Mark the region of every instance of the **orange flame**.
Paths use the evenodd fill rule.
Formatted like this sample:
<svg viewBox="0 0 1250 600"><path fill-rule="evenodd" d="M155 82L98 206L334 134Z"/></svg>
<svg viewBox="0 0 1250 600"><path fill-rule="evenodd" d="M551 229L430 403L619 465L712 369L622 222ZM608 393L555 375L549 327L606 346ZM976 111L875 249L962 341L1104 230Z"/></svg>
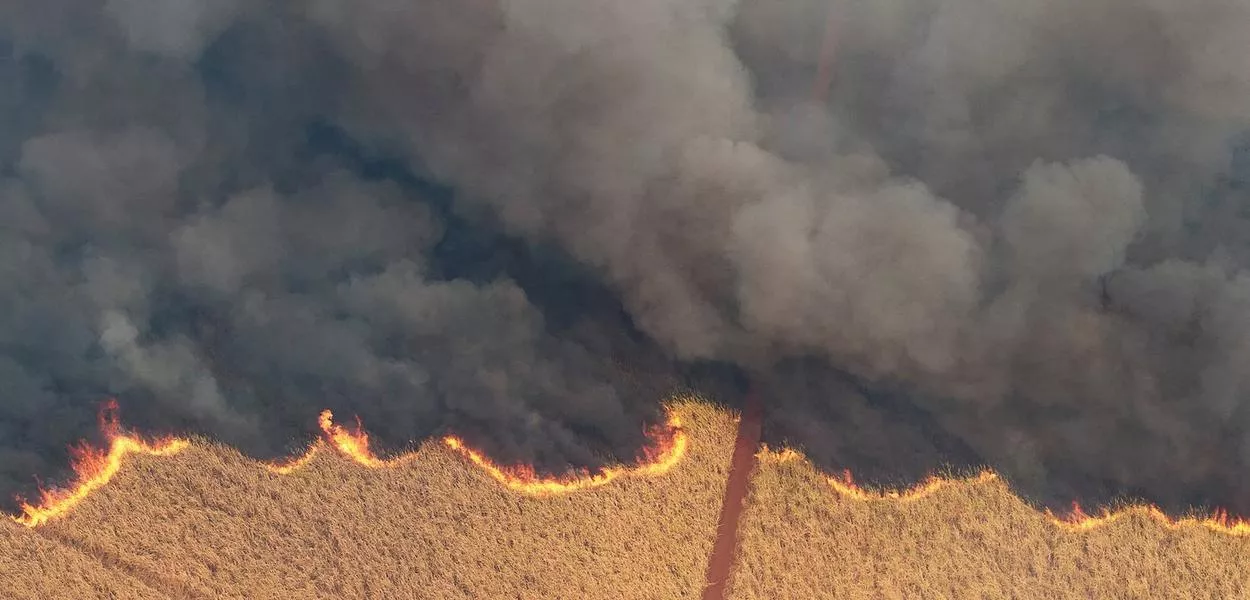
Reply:
<svg viewBox="0 0 1250 600"><path fill-rule="evenodd" d="M1132 514L1142 515L1172 529L1177 529L1188 526L1199 526L1218 533L1237 536L1250 536L1250 519L1233 517L1221 508L1206 516L1190 516L1173 519L1156 506L1146 505L1129 505L1114 511L1104 508L1096 517L1085 513L1078 503L1074 502L1072 512L1066 517L1057 517L1047 508L1046 515L1054 523L1070 531L1089 531L1109 524Z"/></svg>
<svg viewBox="0 0 1250 600"><path fill-rule="evenodd" d="M780 450L772 450L766 443L757 454L757 458L762 462L783 463L803 458L802 454L790 448L784 448Z"/></svg>
<svg viewBox="0 0 1250 600"><path fill-rule="evenodd" d="M340 454L361 465L371 468L381 468L396 465L414 458L416 453L408 453L389 459L379 459L369 447L369 436L363 429L358 419L355 427L351 429L334 423L332 410L326 409L319 414L318 423L323 436L301 455L284 461L263 464L266 469L276 474L287 475L307 465L318 453L327 444Z"/></svg>
<svg viewBox="0 0 1250 600"><path fill-rule="evenodd" d="M655 444L653 448L643 449L643 460L639 466L632 469L618 466L606 468L597 473L582 471L570 476L544 478L537 475L533 467L525 465L503 466L495 464L478 451L468 447L461 438L449 436L442 439L446 446L460 453L510 490L528 495L541 496L563 494L604 485L626 474L649 476L664 474L673 468L686 453L689 441L678 417L671 413L666 427L650 431L649 436Z"/></svg>
<svg viewBox="0 0 1250 600"><path fill-rule="evenodd" d="M905 490L868 490L857 485L854 481L850 470L844 470L841 477L832 476L828 478L829 484L842 495L859 500L869 500L888 499L902 501L913 501L930 495L945 486L958 483L982 483L997 479L997 475L991 471L985 470L973 477L961 479L948 478L933 476Z"/></svg>
<svg viewBox="0 0 1250 600"><path fill-rule="evenodd" d="M856 484L850 470L844 470L840 476L827 477L828 483L841 495L861 501L886 500L910 501L925 497L950 484L963 483L985 482L997 479L997 475L992 471L984 470L974 477L960 479L932 476L910 488L903 490L872 490L863 488ZM791 448L785 448L774 450L764 446L757 456L763 461L775 463L782 463L805 459L804 455Z"/></svg>
<svg viewBox="0 0 1250 600"><path fill-rule="evenodd" d="M322 410L319 416L319 424L326 439L339 453L364 466L371 468L380 468L397 465L414 457L415 453L410 453L386 460L380 459L373 454L369 447L369 436L363 430L358 419L355 429L350 431L344 427L333 423L331 410Z"/></svg>
<svg viewBox="0 0 1250 600"><path fill-rule="evenodd" d="M490 460L481 452L471 448L458 436L446 436L442 440L447 447L460 453L510 490L531 495L552 495L600 486L626 474L649 476L663 474L677 464L687 451L689 441L678 416L670 412L666 426L649 432L654 447L643 449L643 463L631 469L623 467L610 467L593 474L583 471L561 478L554 477L542 478L529 465L500 466ZM403 454L389 459L380 459L369 449L369 438L358 421L356 427L351 429L335 424L331 410L324 410L318 415L323 437L299 457L279 463L268 463L264 466L271 472L281 475L289 474L309 463L321 448L327 444L340 454L361 465L371 468L381 468L398 465L414 458L416 453Z"/></svg>
<svg viewBox="0 0 1250 600"><path fill-rule="evenodd" d="M583 471L564 477L540 477L531 465L499 466L482 453L469 447L460 437L449 435L441 440L449 448L460 453L510 490L531 495L552 495L600 486L626 474L649 476L663 474L677 464L687 451L689 441L678 416L671 411L666 426L648 432L654 447L643 449L643 463L631 469L623 467L610 467L593 474ZM267 469L277 474L286 475L309 463L323 445L328 445L342 455L363 466L371 468L383 468L405 463L416 456L415 451L387 459L379 459L369 447L369 437L358 421L354 428L349 429L333 422L333 414L329 409L320 413L318 421L323 437L301 456L285 462L265 464Z"/></svg>
<svg viewBox="0 0 1250 600"><path fill-rule="evenodd" d="M301 455L283 461L262 463L265 468L271 472L280 475L287 475L307 465L317 454L322 444L319 439L317 442L309 446L307 450Z"/></svg>
<svg viewBox="0 0 1250 600"><path fill-rule="evenodd" d="M1207 516L1170 517L1157 506L1141 504L1124 506L1114 510L1105 508L1097 515L1088 515L1077 503L1073 503L1072 511L1067 517L1058 517L1048 509L1043 512L1050 521L1068 531L1085 532L1110 524L1132 514L1142 515L1172 529L1194 526L1201 527L1219 533L1236 536L1250 536L1250 518L1231 516L1227 511L1220 509ZM826 479L833 489L843 496L860 501L892 500L905 502L925 497L948 485L968 485L990 482L1000 477L988 468L972 478L952 478L933 476L907 490L869 490L856 485L850 471L846 470L839 476L831 476ZM758 455L761 460L776 463L782 463L806 458L801 453L789 448L774 450L764 447Z"/></svg>
<svg viewBox="0 0 1250 600"><path fill-rule="evenodd" d="M134 435L124 433L117 418L118 404L111 399L101 407L99 419L101 431L110 443L106 451L83 444L73 447L72 467L76 474L76 484L68 489L41 490L39 504L22 503L20 515L9 517L16 522L32 528L42 525L69 512L92 493L106 485L119 470L126 456L133 453L161 456L174 455L190 446L190 441L182 438L166 437L148 441ZM592 475L584 472L564 478L539 478L529 466L499 467L479 452L467 447L460 438L449 436L442 439L446 445L466 456L511 490L534 495L543 495L573 491L602 485L624 474L655 475L667 472L684 456L689 442L678 417L671 413L666 428L667 438L656 431L649 432L657 447L643 450L644 464L635 468L613 467ZM380 468L398 465L415 457L417 452L410 452L388 459L380 459L369 449L369 438L358 423L353 429L334 424L331 410L323 410L318 420L323 436L301 455L285 461L261 464L274 474L287 475L305 466L327 445L357 463L370 468Z"/></svg>
<svg viewBox="0 0 1250 600"><path fill-rule="evenodd" d="M74 455L71 465L76 474L75 484L68 489L41 490L38 504L22 503L20 515L9 518L28 527L40 526L67 513L95 491L106 485L119 470L126 456L133 453L160 456L175 455L190 446L188 439L166 437L149 440L124 432L117 418L118 404L112 399L101 407L99 418L101 432L110 443L106 450L83 444L70 449ZM671 412L666 426L653 429L648 434L654 445L643 450L642 464L633 468L614 466L593 474L583 471L563 477L540 477L531 466L499 466L455 436L446 436L442 441L448 447L464 456L510 490L526 494L540 496L566 493L600 486L627 474L651 476L667 473L683 458L688 448L689 440L678 416ZM1049 510L1044 511L1050 522L1071 531L1089 531L1134 514L1143 515L1173 529L1194 525L1227 535L1250 536L1250 519L1230 516L1224 509L1207 516L1170 517L1156 506L1132 505L1113 510L1105 509L1095 516L1086 513L1074 502L1072 512L1067 517L1058 517ZM264 464L267 469L277 474L286 475L308 464L327 443L339 453L366 467L379 468L397 465L415 457L415 452L381 460L370 451L368 436L358 423L353 430L334 424L331 411L325 410L318 417L323 436L303 454L288 461ZM881 500L909 501L927 496L947 485L982 483L997 479L998 475L988 470L967 479L932 477L906 490L868 490L857 485L848 469L842 475L827 478L831 487L844 496L862 501ZM776 452L764 447L758 455L763 460L782 463L805 457L789 447Z"/></svg>
<svg viewBox="0 0 1250 600"><path fill-rule="evenodd" d="M109 442L108 450L94 448L84 443L71 449L73 456L71 465L76 475L76 482L73 487L56 490L40 490L40 501L33 505L27 502L22 502L20 515L11 517L16 522L29 527L36 527L67 513L93 492L107 484L119 470L126 455L136 453L157 456L166 456L176 454L189 446L189 440L170 437L149 441L123 433L117 418L118 404L111 399L102 406L99 414L100 430Z"/></svg>

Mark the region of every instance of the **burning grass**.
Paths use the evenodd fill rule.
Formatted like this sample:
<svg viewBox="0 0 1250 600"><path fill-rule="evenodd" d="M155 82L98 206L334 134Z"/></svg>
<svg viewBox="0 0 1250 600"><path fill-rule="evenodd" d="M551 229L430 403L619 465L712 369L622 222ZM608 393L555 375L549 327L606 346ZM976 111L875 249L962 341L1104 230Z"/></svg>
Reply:
<svg viewBox="0 0 1250 600"><path fill-rule="evenodd" d="M17 523L31 527L35 527L66 514L88 497L103 487L118 473L128 456L139 454L158 456L169 456L180 452L190 446L187 440L170 438L152 441L122 432L117 415L118 407L115 400L110 400L101 409L99 419L100 430L109 443L108 447L103 449L95 448L84 443L72 448L73 466L79 477L77 482L69 487L55 490L42 490L39 501L33 504L25 502L21 505L22 513L12 519Z"/></svg>
<svg viewBox="0 0 1250 600"><path fill-rule="evenodd" d="M543 479L525 471L486 463L486 458L435 439L408 455L386 460L372 455L362 431L323 420L327 436L300 464L263 465L219 445L196 440L175 456L129 455L110 481L77 504L72 511L27 532L67 541L85 554L123 568L125 577L151 577L142 583L175 597L254 598L355 598L378 597L465 598L697 598L728 467L733 419L697 403L676 406L683 430L655 432L654 438L672 442L648 456L642 468L613 470L609 479L570 493L545 488L530 494L506 483L575 484L583 479ZM82 598L100 595L53 592L40 597ZM344 443L359 452L345 454ZM677 460L679 442L686 455Z"/></svg>
<svg viewBox="0 0 1250 600"><path fill-rule="evenodd" d="M733 446L734 418L705 405L683 402L674 406L675 420L649 433L655 443L639 465L609 470L597 476L539 477L532 470L498 465L453 437L430 441L411 453L379 458L361 427L336 423L328 412L320 420L324 436L305 454L280 464L256 463L230 449L203 440L147 439L124 432L108 411L101 422L112 443L106 450L81 449L79 485L45 495L14 522L0 521L0 586L5 598L374 598L695 598L701 589ZM1246 525L1223 517L1175 520L1145 507L1070 523L1036 511L1019 499L992 472L959 479L935 479L896 493L861 489L848 474L829 478L794 452L764 453L747 501L731 598L874 598L1250 598L1250 536Z"/></svg>
<svg viewBox="0 0 1250 600"><path fill-rule="evenodd" d="M730 597L736 599L890 599L927 598L1041 599L1134 598L1250 598L1250 538L1242 525L1216 517L1174 521L1144 507L1117 512L1114 518L1073 524L1035 510L1012 493L1003 481L988 472L960 480L935 479L903 492L883 493L862 489L845 475L832 478L821 474L799 454L765 454L753 482L742 524L740 549Z"/></svg>

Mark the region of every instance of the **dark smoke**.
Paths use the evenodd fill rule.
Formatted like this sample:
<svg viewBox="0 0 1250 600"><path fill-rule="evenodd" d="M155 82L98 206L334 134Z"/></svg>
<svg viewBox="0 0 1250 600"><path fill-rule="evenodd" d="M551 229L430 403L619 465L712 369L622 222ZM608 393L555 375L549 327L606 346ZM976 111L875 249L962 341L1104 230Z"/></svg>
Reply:
<svg viewBox="0 0 1250 600"><path fill-rule="evenodd" d="M801 445L827 468L851 467L876 482L906 482L942 465L992 465L1039 503L1138 496L1167 506L1220 505L1250 514L1250 403L1250 279L1241 270L1250 260L1250 158L1250 7L1239 0L1135 1L838 0L833 88L819 106L810 99L828 3L811 0L544 0L243 2L234 0L56 0L0 9L0 270L0 369L7 394L0 408L1 494L64 465L64 445L91 432L95 403L113 394L136 427L202 432L260 456L278 455L305 439L320 407L356 414L391 447L453 427L499 456L557 468L631 456L665 392L690 384L734 401L735 382L747 373L769 403L768 437Z"/></svg>

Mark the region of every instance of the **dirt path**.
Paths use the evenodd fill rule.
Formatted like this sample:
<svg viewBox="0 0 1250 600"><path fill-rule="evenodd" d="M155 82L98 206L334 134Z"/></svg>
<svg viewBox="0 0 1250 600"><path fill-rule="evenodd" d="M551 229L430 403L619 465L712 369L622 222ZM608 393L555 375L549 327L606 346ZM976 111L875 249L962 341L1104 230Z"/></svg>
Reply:
<svg viewBox="0 0 1250 600"><path fill-rule="evenodd" d="M758 396L752 391L747 394L745 407L739 425L726 490L718 523L716 540L709 560L703 600L725 600L728 582L736 554L738 527L751 475L756 463L756 453L761 440L762 408Z"/></svg>

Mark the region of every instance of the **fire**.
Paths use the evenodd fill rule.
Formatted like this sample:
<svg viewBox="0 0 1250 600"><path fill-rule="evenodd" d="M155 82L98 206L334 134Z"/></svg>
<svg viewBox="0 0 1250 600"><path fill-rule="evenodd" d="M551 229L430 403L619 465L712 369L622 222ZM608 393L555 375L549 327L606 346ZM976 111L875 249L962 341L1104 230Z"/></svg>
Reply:
<svg viewBox="0 0 1250 600"><path fill-rule="evenodd" d="M1096 515L1087 514L1079 504L1074 502L1070 514L1064 517L1057 516L1048 509L1043 512L1050 522L1068 531L1083 532L1099 528L1134 514L1142 515L1172 529L1197 526L1219 533L1237 536L1250 536L1250 518L1232 516L1226 510L1217 510L1211 515L1173 518L1156 506L1141 504L1124 506L1113 510L1104 508ZM887 500L908 502L922 498L950 485L972 485L985 483L999 479L997 474L987 469L970 478L953 478L933 476L910 488L903 490L868 490L856 484L850 471L845 469L840 476L828 476L827 481L834 490L845 497L862 501L874 501ZM765 446L758 455L762 462L781 463L805 459L804 455L790 448L774 450Z"/></svg>
<svg viewBox="0 0 1250 600"><path fill-rule="evenodd" d="M948 478L933 476L910 488L903 490L868 490L856 484L850 470L844 470L840 476L831 476L826 479L832 488L844 496L861 501L880 500L888 500L911 501L925 497L948 485L960 483L974 483L987 482L998 478L992 471L984 470L974 477L962 479ZM782 463L805 459L804 455L791 448L784 448L780 450L774 450L765 445L757 455L763 462Z"/></svg>
<svg viewBox="0 0 1250 600"><path fill-rule="evenodd" d="M93 448L85 443L70 449L73 454L71 465L76 475L76 483L70 488L54 490L41 490L39 503L33 505L27 502L22 502L20 515L11 517L14 521L29 527L36 527L67 513L92 493L107 484L118 472L125 457L133 453L161 456L173 455L187 448L190 444L188 440L169 437L148 441L136 436L123 433L117 418L118 405L115 400L109 400L101 408L99 415L100 430L109 442L108 449Z"/></svg>
<svg viewBox="0 0 1250 600"><path fill-rule="evenodd" d="M72 468L76 474L75 484L67 489L41 490L38 504L22 503L20 515L9 517L16 522L31 527L37 527L66 514L95 491L107 484L120 469L126 456L133 453L161 456L177 454L190 446L190 441L182 438L166 437L149 440L123 431L117 417L118 405L113 399L102 405L99 417L100 430L109 442L108 449L99 449L83 444L73 448ZM443 437L444 445L465 456L511 490L532 495L547 495L575 491L605 484L625 474L658 475L670 471L686 453L689 441L678 416L671 412L667 424L648 433L656 447L644 449L642 465L632 468L612 467L595 474L582 472L562 478L541 478L532 467L523 465L504 467L496 465L479 452L470 448L457 436ZM326 446L355 462L369 468L395 467L416 457L415 451L387 459L378 458L369 447L369 438L358 422L353 429L334 423L331 410L323 410L317 419L323 436L298 457L274 463L262 463L267 470L278 475L287 475L305 466Z"/></svg>
<svg viewBox="0 0 1250 600"><path fill-rule="evenodd" d="M38 503L22 502L21 514L9 517L16 522L34 528L64 515L115 477L127 455L171 456L191 446L189 440L173 437L147 439L124 431L117 418L118 404L111 400L102 405L99 416L100 430L108 441L107 449L95 448L85 443L72 448L75 482L70 488L41 490ZM686 454L690 441L678 415L670 412L667 423L648 432L652 445L643 450L640 464L634 467L612 466L593 474L584 470L562 477L542 477L529 465L501 466L453 435L442 438L442 444L466 458L511 491L536 496L563 494L604 485L624 475L656 476L669 472ZM1075 502L1070 514L1062 518L1046 510L1048 520L1069 531L1089 531L1137 513L1173 529L1194 526L1229 535L1250 536L1250 520L1219 510L1208 516L1170 517L1155 505L1133 505L1089 515ZM369 436L358 423L352 429L334 423L331 411L321 411L318 421L323 436L303 454L283 462L263 464L267 470L285 476L307 465L325 446L367 468L394 467L417 456L414 451L387 459L378 458L369 447ZM948 485L985 483L1000 478L988 469L972 477L963 479L934 476L906 490L868 490L856 484L849 470L826 479L833 489L845 497L863 501L883 500L910 501L927 496ZM804 459L802 454L792 449L771 450L766 446L757 454L761 461L780 463Z"/></svg>
<svg viewBox="0 0 1250 600"><path fill-rule="evenodd" d="M410 453L384 460L375 456L369 447L369 436L364 432L358 419L355 429L351 430L333 423L331 410L323 410L319 417L319 424L327 442L341 454L359 464L371 468L381 468L400 464L414 457L415 453Z"/></svg>
<svg viewBox="0 0 1250 600"><path fill-rule="evenodd" d="M1142 515L1172 529L1193 526L1202 527L1218 533L1237 536L1250 536L1250 519L1233 517L1223 510L1216 510L1213 514L1206 516L1190 516L1179 518L1172 518L1157 507L1149 505L1133 505L1114 510L1104 509L1096 516L1085 513L1078 503L1073 502L1071 513L1066 517L1058 517L1049 510L1045 513L1052 522L1067 530L1074 531L1089 531L1112 523L1132 514Z"/></svg>
<svg viewBox="0 0 1250 600"><path fill-rule="evenodd" d="M334 423L332 410L326 409L319 414L318 421L322 436L301 455L287 460L274 463L265 463L265 468L275 474L286 475L300 469L306 465L327 445L341 455L363 466L371 468L381 468L398 465L415 457L415 453L406 453L390 459L379 459L369 447L369 436L363 429L358 419L355 427L350 429Z"/></svg>
<svg viewBox="0 0 1250 600"><path fill-rule="evenodd" d="M791 448L784 448L780 450L773 450L766 445L762 445L760 452L757 453L757 457L761 462L782 463L788 462L802 458L804 456Z"/></svg>
<svg viewBox="0 0 1250 600"><path fill-rule="evenodd" d="M317 454L322 445L320 440L308 448L302 455L286 460L273 463L263 463L264 467L271 472L280 475L287 475L307 465Z"/></svg>
<svg viewBox="0 0 1250 600"><path fill-rule="evenodd" d="M689 441L678 416L670 412L666 426L649 432L655 447L643 449L643 463L631 469L623 467L611 467L594 474L583 471L564 477L542 477L529 465L501 466L493 462L482 453L470 447L459 437L450 434L441 440L445 446L459 453L511 490L530 495L550 495L570 492L603 485L625 474L646 475L660 475L672 469L685 454ZM318 421L323 437L299 457L283 462L265 464L267 470L280 475L289 474L309 463L322 447L328 446L340 454L365 467L382 468L399 465L416 457L415 451L387 459L378 458L369 447L369 437L358 422L352 429L334 423L332 411L325 410L320 413Z"/></svg>
<svg viewBox="0 0 1250 600"><path fill-rule="evenodd" d="M828 478L829 484L842 495L859 500L869 500L886 499L902 501L913 501L930 495L945 486L960 483L983 483L997 479L997 475L991 471L986 470L973 477L964 479L945 478L937 476L932 476L920 483L910 488L903 490L882 490L878 491L866 490L856 484L849 470L844 470L841 477L833 476Z"/></svg>
<svg viewBox="0 0 1250 600"><path fill-rule="evenodd" d="M600 486L627 474L650 476L663 474L671 470L686 453L689 441L678 416L671 414L665 427L650 431L649 436L655 444L653 448L644 449L642 464L632 469L618 466L606 468L597 473L580 472L570 476L545 478L538 476L532 467L526 465L502 466L495 464L478 451L467 446L462 439L455 436L443 437L444 445L461 454L507 488L513 491L529 495L540 496L562 494Z"/></svg>

